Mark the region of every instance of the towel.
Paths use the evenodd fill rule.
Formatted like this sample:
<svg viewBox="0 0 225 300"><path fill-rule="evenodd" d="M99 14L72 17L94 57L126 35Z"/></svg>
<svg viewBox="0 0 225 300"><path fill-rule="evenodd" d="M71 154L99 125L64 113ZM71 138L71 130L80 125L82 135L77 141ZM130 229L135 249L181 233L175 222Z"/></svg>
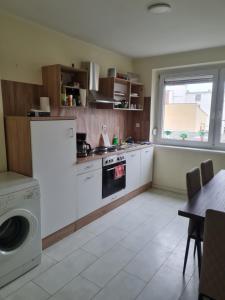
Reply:
<svg viewBox="0 0 225 300"><path fill-rule="evenodd" d="M125 172L124 164L123 166L122 164L117 166L116 165L114 175L114 179L118 179L124 176Z"/></svg>

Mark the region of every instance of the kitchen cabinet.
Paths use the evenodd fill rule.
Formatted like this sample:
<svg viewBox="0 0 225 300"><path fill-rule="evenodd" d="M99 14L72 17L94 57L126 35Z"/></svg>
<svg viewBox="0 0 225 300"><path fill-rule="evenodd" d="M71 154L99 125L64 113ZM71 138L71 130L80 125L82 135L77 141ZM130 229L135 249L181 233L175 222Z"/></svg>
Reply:
<svg viewBox="0 0 225 300"><path fill-rule="evenodd" d="M97 169L99 170L90 171L83 174L81 174L77 175L77 182L78 202L78 218L82 218L84 216L101 207L102 205L102 169Z"/></svg>
<svg viewBox="0 0 225 300"><path fill-rule="evenodd" d="M141 151L139 150L136 151L128 152L126 156L126 193L128 193L136 189L140 186L140 182L141 162Z"/></svg>
<svg viewBox="0 0 225 300"><path fill-rule="evenodd" d="M62 93L67 95L74 94L79 94L78 88L87 89L88 87L88 74L86 70L78 69L71 67L58 64L57 65L43 66L42 69L42 74L44 94L50 98L51 105L51 109L68 108L74 108L74 106L65 106L62 102L61 95ZM78 87L73 86L75 83L80 86Z"/></svg>
<svg viewBox="0 0 225 300"><path fill-rule="evenodd" d="M99 159L91 161L78 164L76 168L77 170L77 174L81 174L92 171L99 169L103 168L102 167L102 159Z"/></svg>
<svg viewBox="0 0 225 300"><path fill-rule="evenodd" d="M152 182L153 164L153 147L148 147L141 150L141 169L140 184L141 186L146 184L150 182Z"/></svg>
<svg viewBox="0 0 225 300"><path fill-rule="evenodd" d="M116 101L113 105L113 109L120 110L122 110L143 111L144 105L144 85L141 83L135 83L124 79L111 77L108 77L104 78L100 78L99 83L99 92L104 96L115 99Z"/></svg>

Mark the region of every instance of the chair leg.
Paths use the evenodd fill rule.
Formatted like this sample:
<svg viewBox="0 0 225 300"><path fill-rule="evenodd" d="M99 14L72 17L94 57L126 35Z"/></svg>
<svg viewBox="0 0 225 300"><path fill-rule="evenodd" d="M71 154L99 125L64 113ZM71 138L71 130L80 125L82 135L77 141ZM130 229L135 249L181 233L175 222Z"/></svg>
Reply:
<svg viewBox="0 0 225 300"><path fill-rule="evenodd" d="M188 255L190 243L190 237L188 237L187 240L186 248L184 261L183 272L183 276L185 273L186 267Z"/></svg>
<svg viewBox="0 0 225 300"><path fill-rule="evenodd" d="M201 294L199 294L198 299L199 300L203 300L203 298Z"/></svg>
<svg viewBox="0 0 225 300"><path fill-rule="evenodd" d="M202 257L201 250L201 241L199 240L197 240L197 248L198 262L199 276L200 278L201 266L201 255Z"/></svg>
<svg viewBox="0 0 225 300"><path fill-rule="evenodd" d="M194 258L196 254L197 244L197 243L195 239L194 252Z"/></svg>

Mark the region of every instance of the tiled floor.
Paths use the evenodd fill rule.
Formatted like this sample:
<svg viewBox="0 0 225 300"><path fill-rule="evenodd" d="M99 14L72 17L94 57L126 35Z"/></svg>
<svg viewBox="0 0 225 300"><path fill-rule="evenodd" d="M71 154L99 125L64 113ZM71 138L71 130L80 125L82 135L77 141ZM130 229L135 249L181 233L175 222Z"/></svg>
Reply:
<svg viewBox="0 0 225 300"><path fill-rule="evenodd" d="M47 299L56 300L130 300L134 299L143 300L196 300L198 295L198 281L197 262L193 257L191 248L185 277L182 272L188 220L177 215L177 210L185 202L184 197L152 189L138 196L77 232L44 251L41 265L0 290L0 299L15 300L43 300Z"/></svg>

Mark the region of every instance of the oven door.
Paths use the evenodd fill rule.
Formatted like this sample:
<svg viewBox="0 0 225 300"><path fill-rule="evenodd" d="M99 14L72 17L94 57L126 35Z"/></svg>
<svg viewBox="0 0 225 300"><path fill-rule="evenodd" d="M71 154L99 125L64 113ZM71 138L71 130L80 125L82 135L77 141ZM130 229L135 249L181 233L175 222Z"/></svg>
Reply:
<svg viewBox="0 0 225 300"><path fill-rule="evenodd" d="M125 188L126 186L126 161L122 161L117 163L116 163L109 166L105 166L103 167L102 178L102 198L106 198L106 197L111 195ZM122 177L115 179L115 167L122 164L123 166L124 164L124 174Z"/></svg>

